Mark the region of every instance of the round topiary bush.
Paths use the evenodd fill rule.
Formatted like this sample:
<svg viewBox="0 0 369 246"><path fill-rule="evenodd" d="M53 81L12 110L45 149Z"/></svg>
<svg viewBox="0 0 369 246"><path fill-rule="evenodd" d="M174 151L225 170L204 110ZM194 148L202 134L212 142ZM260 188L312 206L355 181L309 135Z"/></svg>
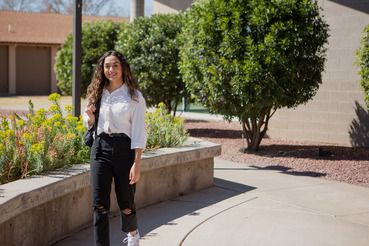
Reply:
<svg viewBox="0 0 369 246"><path fill-rule="evenodd" d="M117 39L118 33L122 31L128 24L124 22L116 23L110 20L102 20L95 22L87 22L82 25L82 79L81 83L82 95L84 95L92 77L98 59L107 51L114 49L115 43ZM58 82L58 86L63 95L72 95L73 51L73 34L71 33L67 38L65 42L57 53L56 59L55 70Z"/></svg>
<svg viewBox="0 0 369 246"><path fill-rule="evenodd" d="M147 102L148 106L158 105L160 102L164 102L166 108L169 112L173 109L175 110L178 103L186 94L185 86L178 68L180 43L177 37L180 34L183 22L183 13L177 14L155 14L149 18L138 17L130 24L129 28L125 29L119 36L117 45L117 49L122 51L131 65L132 71L139 83Z"/></svg>
<svg viewBox="0 0 369 246"><path fill-rule="evenodd" d="M213 113L220 114L229 120L237 116L242 124L249 150L256 151L267 130L269 119L278 108L286 107L292 108L305 103L315 95L322 81L322 74L324 67L326 50L324 46L327 42L328 34L328 26L320 15L316 0L200 0L195 2L186 14L187 18L183 27L180 70L187 87L195 98Z"/></svg>

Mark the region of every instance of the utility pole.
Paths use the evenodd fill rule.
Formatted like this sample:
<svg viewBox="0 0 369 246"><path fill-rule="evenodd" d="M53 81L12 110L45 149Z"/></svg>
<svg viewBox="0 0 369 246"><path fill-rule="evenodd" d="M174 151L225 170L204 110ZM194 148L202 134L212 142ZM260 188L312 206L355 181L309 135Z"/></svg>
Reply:
<svg viewBox="0 0 369 246"><path fill-rule="evenodd" d="M82 0L74 0L73 28L73 81L72 98L74 110L74 116L79 117L81 114L81 58L82 54L81 49L81 40L82 32L81 28L82 16Z"/></svg>

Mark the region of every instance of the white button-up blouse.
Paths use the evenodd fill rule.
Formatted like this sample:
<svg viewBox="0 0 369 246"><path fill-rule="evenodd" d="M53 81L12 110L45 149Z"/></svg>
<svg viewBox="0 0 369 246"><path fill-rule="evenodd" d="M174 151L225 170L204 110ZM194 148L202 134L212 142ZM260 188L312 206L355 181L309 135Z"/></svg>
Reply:
<svg viewBox="0 0 369 246"><path fill-rule="evenodd" d="M127 87L124 83L121 87L115 90L110 94L108 90L104 90L102 95L99 116L97 130L97 136L103 132L108 133L123 133L131 138L131 149L139 148L144 149L146 146L146 140L147 140L145 119L146 111L146 103L140 91L136 90L138 102L131 99ZM89 118L85 110L83 117L84 125L88 128L88 120ZM87 102L86 109L88 104Z"/></svg>

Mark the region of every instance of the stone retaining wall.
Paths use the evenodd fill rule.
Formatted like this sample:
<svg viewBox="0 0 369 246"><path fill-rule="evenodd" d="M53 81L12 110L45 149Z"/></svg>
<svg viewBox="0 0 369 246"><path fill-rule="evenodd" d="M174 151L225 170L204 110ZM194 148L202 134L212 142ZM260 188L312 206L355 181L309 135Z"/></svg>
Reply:
<svg viewBox="0 0 369 246"><path fill-rule="evenodd" d="M57 170L44 175L36 176L6 184L0 186L0 245L32 246L49 245L90 225L92 221L92 214L90 182L89 164L81 164ZM137 185L136 202L138 209L155 203L209 187L213 185L213 173L214 157L220 155L221 151L220 145L196 139L190 138L183 147L175 148L166 148L144 152L141 164L141 178ZM111 211L113 215L118 213L114 191L112 193L112 206Z"/></svg>

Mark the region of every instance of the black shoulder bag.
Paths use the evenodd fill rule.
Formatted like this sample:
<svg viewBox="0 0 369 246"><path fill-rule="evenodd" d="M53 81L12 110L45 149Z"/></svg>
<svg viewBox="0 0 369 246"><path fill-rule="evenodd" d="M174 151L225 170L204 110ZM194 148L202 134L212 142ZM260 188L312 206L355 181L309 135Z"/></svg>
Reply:
<svg viewBox="0 0 369 246"><path fill-rule="evenodd" d="M97 132L97 127L99 115L100 108L101 98L99 98L95 105L96 110L95 111L94 113L95 117L95 122L93 126L89 129L87 129L83 136L85 145L92 147L94 140L93 134L94 135L95 133L95 138L96 140Z"/></svg>

